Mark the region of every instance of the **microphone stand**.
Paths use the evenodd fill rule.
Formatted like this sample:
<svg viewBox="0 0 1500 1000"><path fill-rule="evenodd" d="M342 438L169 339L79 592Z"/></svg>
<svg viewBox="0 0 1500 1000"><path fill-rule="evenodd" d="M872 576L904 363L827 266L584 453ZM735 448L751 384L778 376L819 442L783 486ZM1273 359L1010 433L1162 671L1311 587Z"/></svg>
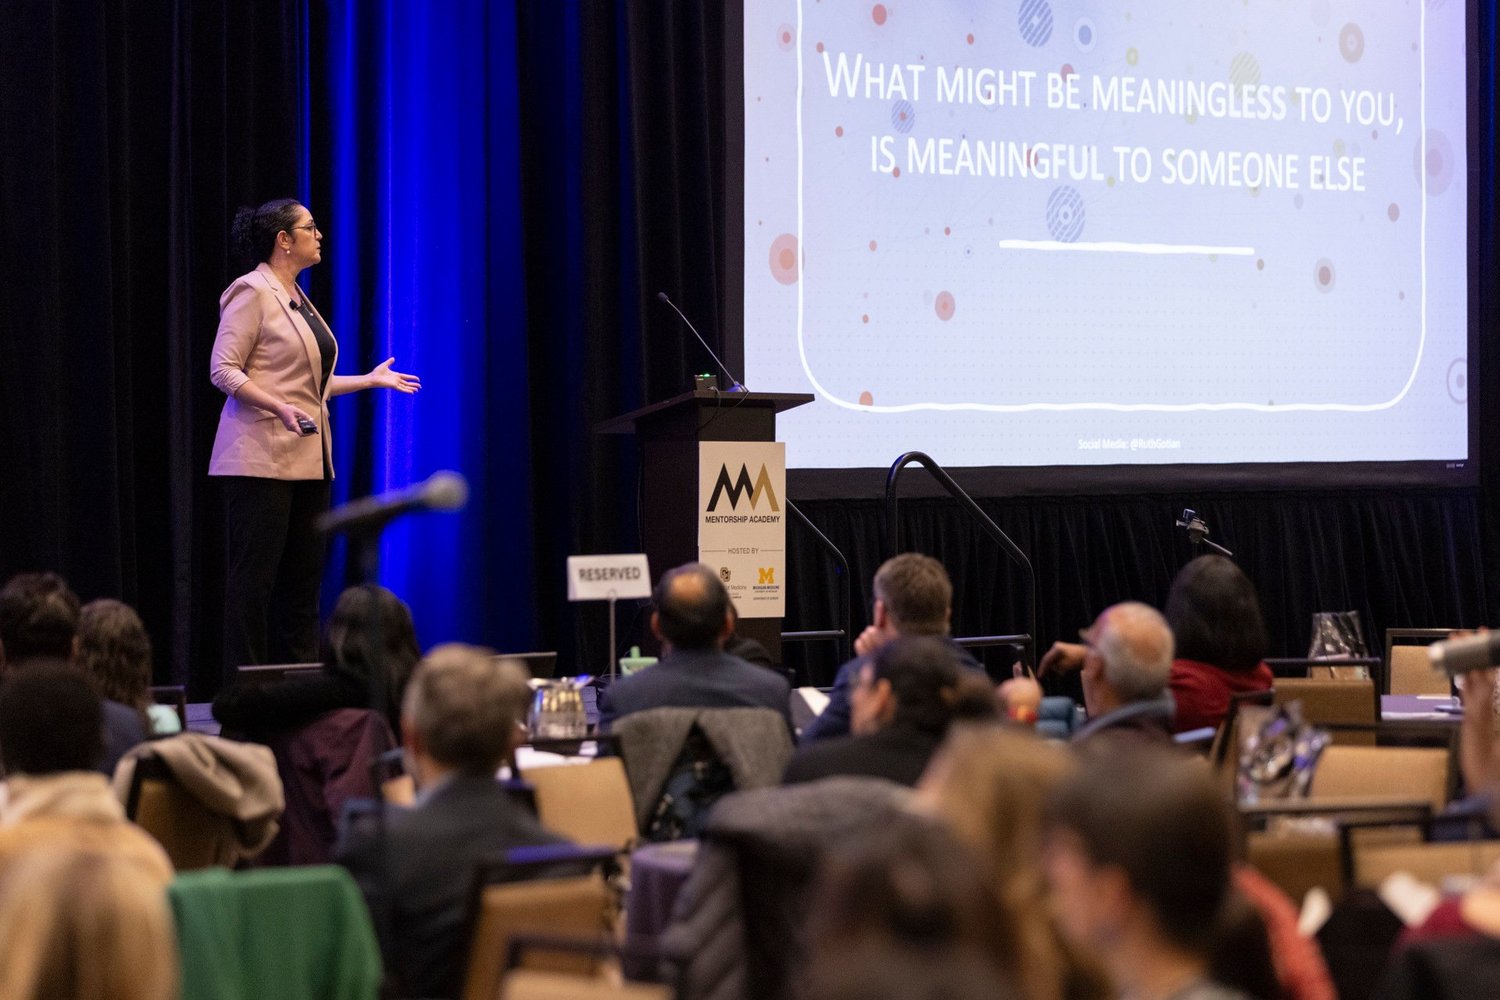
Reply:
<svg viewBox="0 0 1500 1000"><path fill-rule="evenodd" d="M387 521L382 520L366 527L349 530L349 539L357 550L361 576L370 601L364 626L368 677L368 708L382 719L388 719L386 674L388 669L384 640L381 603L378 593L379 586L380 540ZM373 782L375 830L373 848L372 893L377 902L370 910L378 941L387 946L393 938L394 881L391 874L387 820L387 802L383 786L383 768ZM394 734L399 749L401 735Z"/></svg>
<svg viewBox="0 0 1500 1000"><path fill-rule="evenodd" d="M1209 527L1192 509L1185 509L1180 519L1175 521L1175 526L1185 530L1194 558L1202 554L1205 548L1231 559L1235 556L1233 552L1209 539Z"/></svg>

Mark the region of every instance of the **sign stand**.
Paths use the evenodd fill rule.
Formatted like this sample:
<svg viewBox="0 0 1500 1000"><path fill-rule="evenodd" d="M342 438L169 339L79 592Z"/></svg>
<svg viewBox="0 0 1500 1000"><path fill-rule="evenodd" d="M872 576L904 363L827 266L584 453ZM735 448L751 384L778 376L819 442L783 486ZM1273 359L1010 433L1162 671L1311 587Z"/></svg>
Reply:
<svg viewBox="0 0 1500 1000"><path fill-rule="evenodd" d="M618 598L646 598L651 596L651 581L646 554L571 556L567 558L568 598L570 602L607 600L609 622L606 676L613 682L618 670L616 651L617 634L616 606Z"/></svg>

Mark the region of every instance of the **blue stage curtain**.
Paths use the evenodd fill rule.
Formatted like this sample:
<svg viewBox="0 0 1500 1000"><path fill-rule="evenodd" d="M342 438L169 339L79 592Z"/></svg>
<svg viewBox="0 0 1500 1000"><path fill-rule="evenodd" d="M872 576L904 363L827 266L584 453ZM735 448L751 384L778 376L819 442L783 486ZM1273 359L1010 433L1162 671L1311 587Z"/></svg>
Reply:
<svg viewBox="0 0 1500 1000"><path fill-rule="evenodd" d="M308 32L323 43L311 66L310 205L326 235L325 262L311 278L341 341L341 372L362 372L392 355L398 370L419 374L424 388L414 397L382 392L343 397L334 402L336 501L406 486L445 468L459 471L470 481L470 504L461 514L412 516L389 527L380 546L381 581L411 604L424 646L447 640L481 641L509 649L534 643L532 466L530 452L527 304L522 261L516 19L511 3L468 0L433 5L419 0L313 0ZM359 571L354 555L341 543L332 554L325 602Z"/></svg>

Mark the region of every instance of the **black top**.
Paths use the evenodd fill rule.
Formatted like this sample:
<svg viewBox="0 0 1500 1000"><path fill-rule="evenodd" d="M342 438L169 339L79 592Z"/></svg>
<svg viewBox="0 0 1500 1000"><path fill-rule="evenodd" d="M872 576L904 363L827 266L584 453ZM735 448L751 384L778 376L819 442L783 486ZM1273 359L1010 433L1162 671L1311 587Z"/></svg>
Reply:
<svg viewBox="0 0 1500 1000"><path fill-rule="evenodd" d="M915 785L942 740L940 735L920 731L910 726L896 723L869 735L834 738L802 746L789 762L783 778L784 785L842 775L883 778L907 786Z"/></svg>
<svg viewBox="0 0 1500 1000"><path fill-rule="evenodd" d="M295 304L295 308L308 324L318 345L321 359L321 375L318 385L320 392L325 387L332 372L336 350L336 343L330 331L310 305L306 296L302 295Z"/></svg>
<svg viewBox="0 0 1500 1000"><path fill-rule="evenodd" d="M325 666L321 672L257 683L237 682L221 690L212 705L212 715L226 729L243 735L254 736L299 728L322 714L339 709L369 707L370 695L368 680Z"/></svg>

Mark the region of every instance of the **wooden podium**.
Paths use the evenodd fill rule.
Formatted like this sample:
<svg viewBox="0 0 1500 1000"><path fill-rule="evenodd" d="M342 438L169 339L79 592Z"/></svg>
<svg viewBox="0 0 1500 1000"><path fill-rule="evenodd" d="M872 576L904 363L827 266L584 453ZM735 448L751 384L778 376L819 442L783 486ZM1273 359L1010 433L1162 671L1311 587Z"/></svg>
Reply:
<svg viewBox="0 0 1500 1000"><path fill-rule="evenodd" d="M775 414L813 401L814 395L801 393L723 392L697 389L614 418L596 426L598 433L636 434L641 454L643 542L652 574L657 577L667 569L698 559L699 442L707 441L775 442ZM763 643L776 663L781 661L782 618L741 618L738 633Z"/></svg>

